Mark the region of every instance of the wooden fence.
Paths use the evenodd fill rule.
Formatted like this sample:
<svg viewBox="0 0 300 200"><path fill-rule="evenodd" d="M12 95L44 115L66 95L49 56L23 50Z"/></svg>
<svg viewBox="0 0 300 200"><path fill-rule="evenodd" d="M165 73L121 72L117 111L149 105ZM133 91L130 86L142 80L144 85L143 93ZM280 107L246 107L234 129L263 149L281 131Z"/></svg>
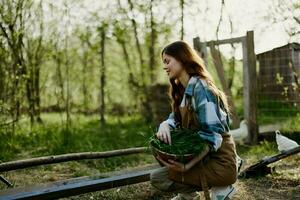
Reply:
<svg viewBox="0 0 300 200"><path fill-rule="evenodd" d="M258 144L258 135L257 112L257 88L256 65L256 56L254 50L254 31L247 31L245 36L227 39L219 40L203 41L201 42L199 37L193 38L194 49L198 51L201 57L207 62L207 47L209 47L212 55L214 64L224 91L229 98L228 101L230 105L233 109L232 111L233 115L232 116L234 128L237 128L239 124L239 120L236 113L234 103L231 92L225 79L224 73L224 69L222 65L220 54L215 47L216 45L220 45L238 43L242 43L243 59L243 87L244 119L246 119L248 127L248 137L246 143L253 144Z"/></svg>

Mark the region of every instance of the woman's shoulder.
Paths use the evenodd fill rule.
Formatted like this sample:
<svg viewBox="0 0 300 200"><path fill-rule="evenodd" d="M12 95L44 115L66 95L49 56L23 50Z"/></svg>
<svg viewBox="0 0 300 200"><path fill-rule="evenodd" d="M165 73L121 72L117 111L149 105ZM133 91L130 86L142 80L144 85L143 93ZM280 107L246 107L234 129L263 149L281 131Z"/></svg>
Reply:
<svg viewBox="0 0 300 200"><path fill-rule="evenodd" d="M198 76L195 76L195 80L196 78L195 83L194 89L198 90L203 89L208 87L207 81L205 80L206 79Z"/></svg>
<svg viewBox="0 0 300 200"><path fill-rule="evenodd" d="M202 86L207 87L208 85L207 86L207 82L204 78L198 77L197 76L198 82L202 84Z"/></svg>
<svg viewBox="0 0 300 200"><path fill-rule="evenodd" d="M207 102L211 102L211 101L216 103L216 97L212 90L209 87L206 80L204 78L198 77L197 76L197 80L194 88L194 92L193 95L197 102L200 103L200 104L209 101Z"/></svg>
<svg viewBox="0 0 300 200"><path fill-rule="evenodd" d="M197 76L196 80L197 78L197 80L195 84L194 90L194 94L192 95L197 96L201 96L203 99L206 95L208 89L209 91L208 85L205 79Z"/></svg>

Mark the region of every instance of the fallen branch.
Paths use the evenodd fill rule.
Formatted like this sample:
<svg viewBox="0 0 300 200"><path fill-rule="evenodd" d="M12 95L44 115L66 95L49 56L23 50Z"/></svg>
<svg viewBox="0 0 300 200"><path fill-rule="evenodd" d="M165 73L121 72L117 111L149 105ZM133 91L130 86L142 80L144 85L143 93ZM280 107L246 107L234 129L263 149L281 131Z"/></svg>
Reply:
<svg viewBox="0 0 300 200"><path fill-rule="evenodd" d="M2 163L0 163L0 172L8 171L25 168L35 166L49 164L64 162L77 160L92 159L97 159L113 157L117 156L135 154L140 153L144 153L147 151L147 147L135 147L137 148L132 148L115 150L103 152L90 152L72 153L60 155L56 155L40 157L21 160L13 161Z"/></svg>

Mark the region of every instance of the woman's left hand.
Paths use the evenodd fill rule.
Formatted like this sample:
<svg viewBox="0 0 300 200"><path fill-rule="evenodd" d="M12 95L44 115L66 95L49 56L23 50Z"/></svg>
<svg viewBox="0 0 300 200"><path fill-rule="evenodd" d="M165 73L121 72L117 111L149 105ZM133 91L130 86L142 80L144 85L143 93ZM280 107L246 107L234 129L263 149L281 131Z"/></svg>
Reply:
<svg viewBox="0 0 300 200"><path fill-rule="evenodd" d="M171 159L168 159L168 162L167 162L161 158L159 157L161 156L157 155L156 158L159 160L166 166L173 170L180 172L184 172L188 170L185 165L186 164L181 163Z"/></svg>
<svg viewBox="0 0 300 200"><path fill-rule="evenodd" d="M191 160L186 164L181 163L171 159L168 159L168 162L164 160L158 155L155 157L159 160L166 166L173 170L181 172L185 172L192 168L195 164L199 162L203 157L209 153L210 149L208 145L206 145L204 151L199 154Z"/></svg>

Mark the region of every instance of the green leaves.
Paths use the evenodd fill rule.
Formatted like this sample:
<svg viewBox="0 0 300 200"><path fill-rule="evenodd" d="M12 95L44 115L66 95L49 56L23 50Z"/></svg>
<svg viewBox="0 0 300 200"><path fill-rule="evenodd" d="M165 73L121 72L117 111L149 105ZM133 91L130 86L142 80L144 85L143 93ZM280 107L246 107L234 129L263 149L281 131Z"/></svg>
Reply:
<svg viewBox="0 0 300 200"><path fill-rule="evenodd" d="M162 151L167 153L179 155L192 154L197 154L201 153L204 149L205 145L207 145L206 141L199 136L196 129L180 128L170 129L171 135L171 141L172 141L171 145L166 143L165 143L157 138L156 135L151 136L149 141L149 145L152 145Z"/></svg>

